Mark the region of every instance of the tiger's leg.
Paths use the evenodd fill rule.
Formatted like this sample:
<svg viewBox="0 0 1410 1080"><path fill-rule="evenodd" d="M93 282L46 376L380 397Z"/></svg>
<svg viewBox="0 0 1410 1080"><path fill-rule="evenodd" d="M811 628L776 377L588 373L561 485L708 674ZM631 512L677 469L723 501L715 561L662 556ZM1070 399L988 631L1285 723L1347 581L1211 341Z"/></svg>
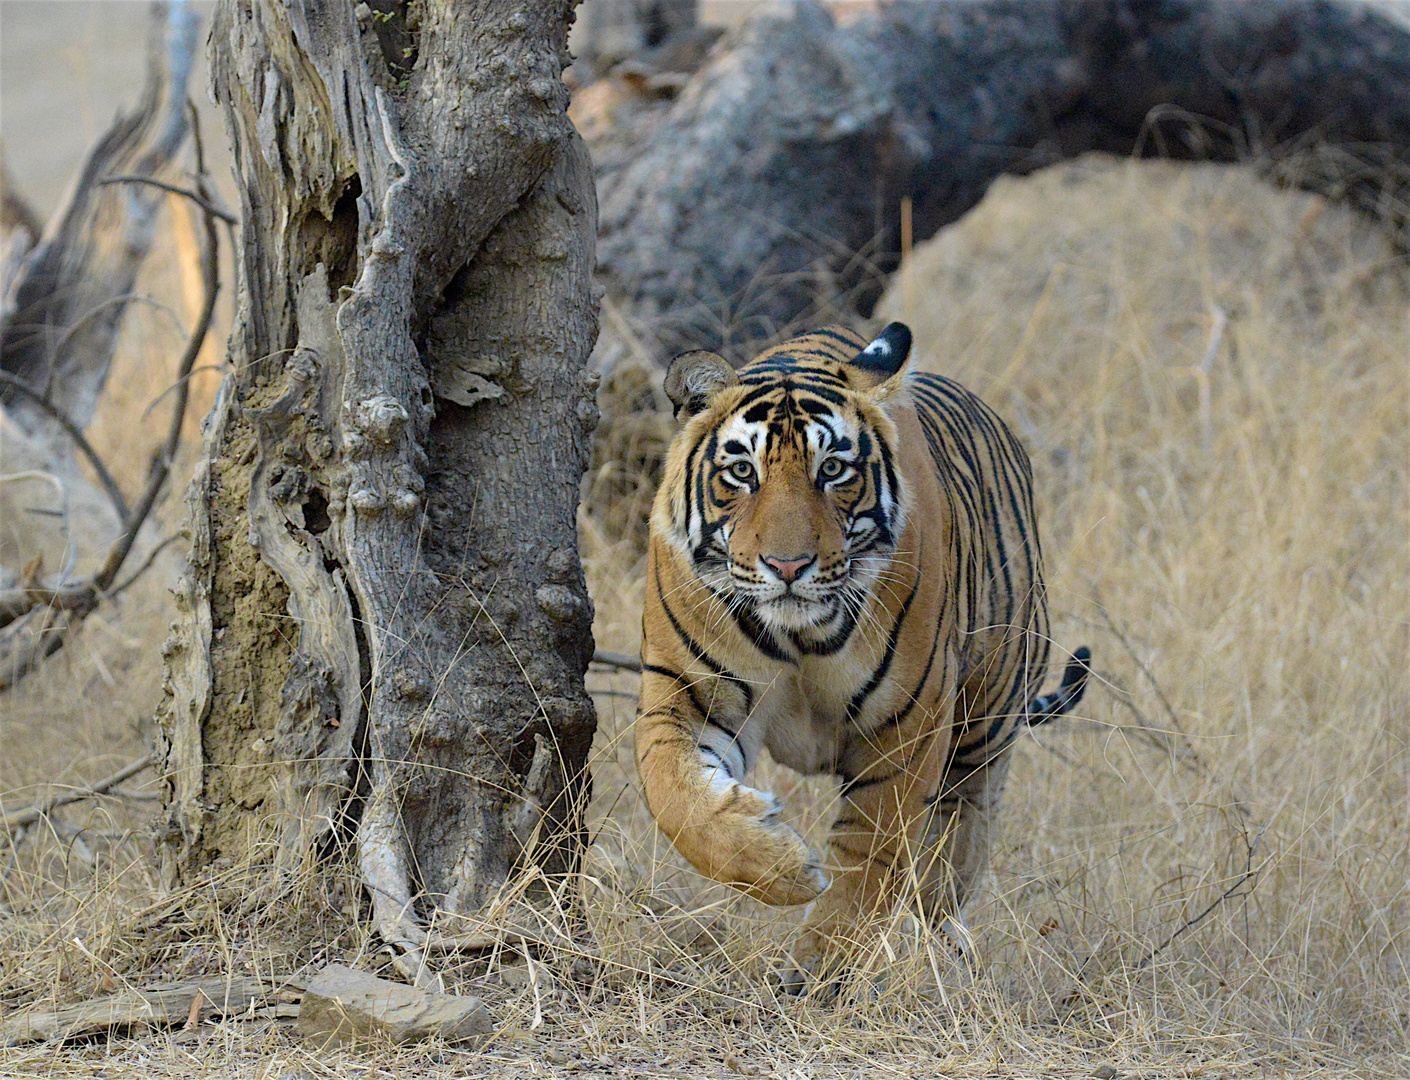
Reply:
<svg viewBox="0 0 1410 1080"><path fill-rule="evenodd" d="M952 766L944 776L927 822L921 858L917 866L922 907L933 927L950 930L963 950L965 935L962 915L964 906L976 890L989 861L1002 796L1009 767L1011 751L1006 749L988 763L972 768Z"/></svg>
<svg viewBox="0 0 1410 1080"><path fill-rule="evenodd" d="M659 827L688 861L707 877L733 886L766 903L783 906L808 903L828 888L828 880L802 836L780 819L780 806L773 796L741 783L763 746L763 723L750 716L748 697L728 681L715 676L696 680L677 672L648 664L643 674L641 705L635 725L636 757L648 805Z"/></svg>
<svg viewBox="0 0 1410 1080"><path fill-rule="evenodd" d="M797 992L809 978L845 961L877 923L889 915L905 888L926 821L926 800L938 784L940 759L948 748L948 731L917 725L858 736L842 755L842 803L829 838L829 866L834 878L832 888L813 905L792 955L793 968L782 976L786 987Z"/></svg>

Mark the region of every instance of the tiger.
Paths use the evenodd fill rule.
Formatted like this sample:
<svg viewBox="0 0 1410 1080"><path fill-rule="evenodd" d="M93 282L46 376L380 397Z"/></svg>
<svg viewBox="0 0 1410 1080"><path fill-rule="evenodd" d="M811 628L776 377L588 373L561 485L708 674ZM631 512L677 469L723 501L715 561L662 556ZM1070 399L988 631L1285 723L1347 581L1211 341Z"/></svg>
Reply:
<svg viewBox="0 0 1410 1080"><path fill-rule="evenodd" d="M712 351L690 351L672 360L663 383L680 425L669 447L650 518L640 700L634 727L635 756L648 810L678 852L702 874L773 906L810 905L782 975L794 990L855 949L864 927L913 895L928 921L952 934L984 870L1015 739L1025 727L1062 715L1082 699L1091 653L1078 649L1055 692L1038 697L1049 659L1048 619L1029 458L1012 432L977 396L948 378L907 370L913 335L904 324L891 322L871 342L846 327L828 326L768 349L738 370ZM803 774L833 774L839 781L839 807L822 857L785 821L779 799L744 782L765 748L773 759Z"/></svg>

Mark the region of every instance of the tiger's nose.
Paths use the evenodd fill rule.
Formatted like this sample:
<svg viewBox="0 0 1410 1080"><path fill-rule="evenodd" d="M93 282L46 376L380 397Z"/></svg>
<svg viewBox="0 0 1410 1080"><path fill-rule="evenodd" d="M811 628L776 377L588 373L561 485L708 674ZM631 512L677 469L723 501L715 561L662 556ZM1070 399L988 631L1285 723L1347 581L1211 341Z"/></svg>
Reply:
<svg viewBox="0 0 1410 1080"><path fill-rule="evenodd" d="M796 580L800 573L815 561L815 556L807 556L791 559L783 559L767 556L761 560L769 567L786 583L791 583Z"/></svg>

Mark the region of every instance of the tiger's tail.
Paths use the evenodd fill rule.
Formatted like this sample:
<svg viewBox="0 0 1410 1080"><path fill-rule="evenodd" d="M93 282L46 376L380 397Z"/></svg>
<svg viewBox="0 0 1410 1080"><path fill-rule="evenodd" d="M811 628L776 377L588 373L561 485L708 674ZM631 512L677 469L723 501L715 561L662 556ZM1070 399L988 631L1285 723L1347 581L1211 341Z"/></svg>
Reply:
<svg viewBox="0 0 1410 1080"><path fill-rule="evenodd" d="M1028 705L1027 722L1030 727L1045 723L1070 711L1082 698L1091 669L1090 664L1091 654L1089 648L1082 646L1077 649L1065 669L1059 688L1051 693L1038 696Z"/></svg>

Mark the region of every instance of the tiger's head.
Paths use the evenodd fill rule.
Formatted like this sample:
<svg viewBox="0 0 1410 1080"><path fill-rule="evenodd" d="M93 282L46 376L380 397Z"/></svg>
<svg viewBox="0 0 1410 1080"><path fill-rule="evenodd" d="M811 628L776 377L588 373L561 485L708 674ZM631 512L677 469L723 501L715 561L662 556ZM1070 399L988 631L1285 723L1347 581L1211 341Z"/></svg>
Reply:
<svg viewBox="0 0 1410 1080"><path fill-rule="evenodd" d="M653 511L653 532L667 539L689 562L696 576L735 611L754 615L764 626L797 638L824 637L854 619L894 549L906 520L907 492L895 464L896 429L882 404L899 390L912 336L904 324L892 323L871 343L846 328L831 327L791 340L765 352L737 372L718 354L691 351L674 359L664 385L683 424L669 451L662 488Z"/></svg>

